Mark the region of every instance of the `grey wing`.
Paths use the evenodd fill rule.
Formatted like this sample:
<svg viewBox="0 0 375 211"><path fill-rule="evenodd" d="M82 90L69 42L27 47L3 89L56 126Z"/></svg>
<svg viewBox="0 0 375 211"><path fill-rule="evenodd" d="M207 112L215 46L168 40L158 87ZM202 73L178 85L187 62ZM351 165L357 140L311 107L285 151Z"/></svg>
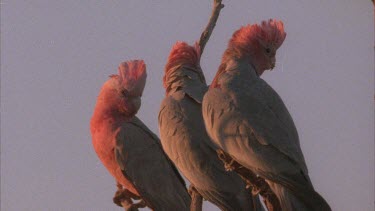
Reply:
<svg viewBox="0 0 375 211"><path fill-rule="evenodd" d="M186 93L193 99L199 103L201 103L204 95L208 88L203 74L201 69L200 68L198 69L194 68L184 65L179 65L173 68L177 69L168 77L168 82L166 82L172 84L171 85L169 93L172 93L177 92L182 89Z"/></svg>
<svg viewBox="0 0 375 211"><path fill-rule="evenodd" d="M250 210L252 206L250 195L245 188L245 184L240 177L233 172L229 172L225 171L223 164L217 157L216 151L208 145L209 138L206 132L201 112L201 105L191 98L181 92L169 97L163 101L159 115L159 126L163 147L167 153L187 179L190 181L205 199L215 204L223 210Z"/></svg>
<svg viewBox="0 0 375 211"><path fill-rule="evenodd" d="M215 143L222 149L232 156L237 162L265 178L274 182L281 184L296 193L300 194L302 199L307 203L315 201L320 201L323 199L314 190L308 177L306 167L302 153L297 140L292 140L293 136L289 130L294 130L287 127L277 116L271 105L263 104L267 101L260 101L258 96L251 96L251 90L247 92L248 96L236 96L236 93L224 93L217 89L211 89L205 96L203 102L203 110L204 118L207 130Z"/></svg>
<svg viewBox="0 0 375 211"><path fill-rule="evenodd" d="M303 155L299 145L299 141L295 129L293 122L289 122L281 121L279 117L282 112L289 113L286 109L276 112L272 105L268 101L263 99L271 96L264 96L257 90L251 89L246 92L242 92L241 94L228 92L225 93L218 89L212 89L204 96L203 109L203 113L207 130L212 137L215 143L222 147L229 147L236 144L244 144L246 151L252 151L254 147L251 144L255 139L260 146L265 146L272 147L274 153L281 154L288 162L292 162L294 167L290 166L293 169L285 169L287 166L275 166L275 164L262 164L262 166L253 166L256 168L275 171L276 174L285 171L289 172L296 168L300 171L302 170L304 174L307 174L307 170Z"/></svg>
<svg viewBox="0 0 375 211"><path fill-rule="evenodd" d="M140 119L135 116L132 120L132 124L136 125L141 128L151 136L154 141L158 144L160 149L170 164L171 168L172 168L176 175L176 176L185 187L186 185L186 184L184 180L173 163L166 154L162 148L160 140L157 136L157 135L152 132Z"/></svg>
<svg viewBox="0 0 375 211"><path fill-rule="evenodd" d="M125 177L132 181L137 190L148 205L155 210L189 210L190 204L190 197L184 185L172 167L171 164L164 154L158 142L159 141L155 135L150 135L149 130L145 125L139 125L133 121L141 121L137 119L132 121L134 122L125 123L122 128L118 133L116 137L116 147L115 152L116 156L116 160L120 166Z"/></svg>
<svg viewBox="0 0 375 211"><path fill-rule="evenodd" d="M250 94L255 97L254 110L259 110L255 107L264 107L265 112L264 112L253 117L254 121L252 125L255 127L258 126L258 131L263 131L262 136L266 138L260 138L259 140L275 146L281 151L296 162L298 162L304 173L307 175L308 171L300 145L298 134L293 120L283 101L274 89L266 83L263 79L259 79L258 83L256 83Z"/></svg>

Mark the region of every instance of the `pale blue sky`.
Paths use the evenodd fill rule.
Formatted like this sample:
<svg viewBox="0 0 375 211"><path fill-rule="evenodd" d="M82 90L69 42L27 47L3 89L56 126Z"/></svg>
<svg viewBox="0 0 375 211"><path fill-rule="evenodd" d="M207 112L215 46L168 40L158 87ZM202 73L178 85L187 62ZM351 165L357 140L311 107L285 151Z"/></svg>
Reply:
<svg viewBox="0 0 375 211"><path fill-rule="evenodd" d="M124 60L142 58L147 64L148 76L141 109L138 116L157 134L157 115L164 92L162 85L163 68L171 46L177 40L192 42L198 38L210 15L212 1L191 0L187 1L105 0L70 0L58 1L36 0L31 1L11 0L1 0L1 211L34 210L123 210L112 203L112 197L116 188L114 181L99 161L92 147L89 129L89 123L99 89L110 74L116 73L118 64ZM357 210L374 211L374 21L373 6L369 0L330 0L326 1L266 0L224 0L225 7L222 11L216 27L203 55L202 64L208 83L212 80L223 52L232 33L242 25L276 17L284 21L287 37L277 56L278 61L275 71L265 73L263 78L281 95L297 125L303 150L314 186L327 200L334 210L347 211ZM203 210L218 210L206 202Z"/></svg>

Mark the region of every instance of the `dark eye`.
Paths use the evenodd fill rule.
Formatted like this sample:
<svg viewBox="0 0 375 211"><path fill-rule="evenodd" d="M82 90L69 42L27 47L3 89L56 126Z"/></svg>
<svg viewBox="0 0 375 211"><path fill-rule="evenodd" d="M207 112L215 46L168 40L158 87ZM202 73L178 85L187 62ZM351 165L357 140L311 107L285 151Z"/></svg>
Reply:
<svg viewBox="0 0 375 211"><path fill-rule="evenodd" d="M268 55L271 51L270 48L266 48L266 50L265 50Z"/></svg>
<svg viewBox="0 0 375 211"><path fill-rule="evenodd" d="M128 91L125 89L124 88L121 92L121 93L123 96L127 96L128 95Z"/></svg>

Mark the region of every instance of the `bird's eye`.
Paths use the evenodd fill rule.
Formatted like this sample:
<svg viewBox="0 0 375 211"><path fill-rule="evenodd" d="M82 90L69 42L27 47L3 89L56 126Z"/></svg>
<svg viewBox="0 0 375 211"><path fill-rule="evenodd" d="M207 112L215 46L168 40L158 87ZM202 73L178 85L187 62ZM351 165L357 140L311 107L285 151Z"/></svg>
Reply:
<svg viewBox="0 0 375 211"><path fill-rule="evenodd" d="M270 48L266 48L266 50L265 50L268 55L271 51Z"/></svg>
<svg viewBox="0 0 375 211"><path fill-rule="evenodd" d="M128 91L126 89L122 89L124 90L121 90L121 94L124 96L127 96L128 95Z"/></svg>

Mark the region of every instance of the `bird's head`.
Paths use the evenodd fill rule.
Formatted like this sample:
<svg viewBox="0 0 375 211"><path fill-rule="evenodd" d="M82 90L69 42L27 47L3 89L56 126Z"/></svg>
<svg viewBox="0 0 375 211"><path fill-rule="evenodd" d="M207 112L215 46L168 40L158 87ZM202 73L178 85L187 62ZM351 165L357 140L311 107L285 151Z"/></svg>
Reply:
<svg viewBox="0 0 375 211"><path fill-rule="evenodd" d="M234 33L229 43L229 48L235 49L236 53L241 57L245 57L254 66L259 76L266 70L275 68L276 58L275 58L277 49L281 46L286 36L284 29L283 22L271 19L267 21L263 21L260 25L256 24L244 26L242 27Z"/></svg>
<svg viewBox="0 0 375 211"><path fill-rule="evenodd" d="M145 86L147 74L146 73L146 66L143 60L132 60L125 62L121 63L118 68L118 75L111 75L108 82L110 86L114 92L116 96L118 106L118 110L122 113L126 114L126 116L134 116L138 111L141 105L141 97Z"/></svg>
<svg viewBox="0 0 375 211"><path fill-rule="evenodd" d="M189 45L185 42L176 42L172 48L169 55L165 68L165 73L163 79L163 84L167 94L171 90L172 84L178 82L184 74L181 74L181 71L192 71L198 74L200 80L205 83L205 79L202 71L200 65L200 61L201 51L197 42L194 46Z"/></svg>

